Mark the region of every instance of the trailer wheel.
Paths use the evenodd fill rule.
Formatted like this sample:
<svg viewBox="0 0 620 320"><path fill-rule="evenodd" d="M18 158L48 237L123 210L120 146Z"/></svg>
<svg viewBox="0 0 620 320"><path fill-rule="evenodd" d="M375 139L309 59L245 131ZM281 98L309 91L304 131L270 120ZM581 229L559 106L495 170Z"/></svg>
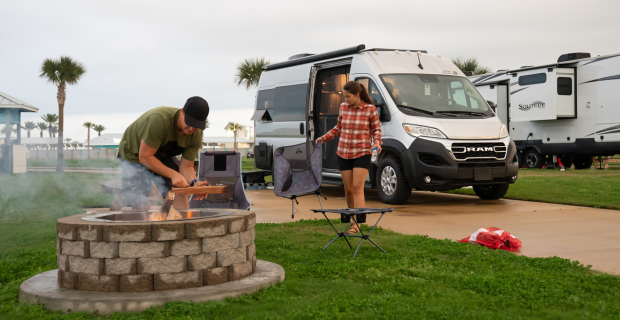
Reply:
<svg viewBox="0 0 620 320"><path fill-rule="evenodd" d="M563 164L567 170L568 169L572 167L573 163L573 158L571 157L565 156L567 157L561 157L562 166Z"/></svg>
<svg viewBox="0 0 620 320"><path fill-rule="evenodd" d="M542 167L544 163L544 159L540 153L539 153L534 149L527 149L523 157L526 168L542 168Z"/></svg>
<svg viewBox="0 0 620 320"><path fill-rule="evenodd" d="M576 170L588 169L591 167L593 162L592 157L588 156L576 156L572 159L574 160L573 164L574 164Z"/></svg>
<svg viewBox="0 0 620 320"><path fill-rule="evenodd" d="M483 200L496 200L504 197L507 192L509 188L509 184L499 184L497 185L485 185L473 186L474 191L479 198Z"/></svg>
<svg viewBox="0 0 620 320"><path fill-rule="evenodd" d="M518 164L518 168L523 168L524 162L524 160L523 153L519 151L517 151L517 158Z"/></svg>
<svg viewBox="0 0 620 320"><path fill-rule="evenodd" d="M402 204L408 201L411 194L411 188L408 184L404 171L400 162L396 157L386 155L382 159L377 168L376 176L377 186L377 191L380 199L387 204Z"/></svg>

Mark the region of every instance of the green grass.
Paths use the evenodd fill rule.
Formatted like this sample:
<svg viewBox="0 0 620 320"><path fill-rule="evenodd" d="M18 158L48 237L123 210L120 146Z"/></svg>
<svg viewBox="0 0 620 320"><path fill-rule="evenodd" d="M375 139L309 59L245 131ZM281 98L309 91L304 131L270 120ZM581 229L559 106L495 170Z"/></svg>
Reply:
<svg viewBox="0 0 620 320"><path fill-rule="evenodd" d="M601 170L567 170L562 172L557 169L529 169L520 171L517 182L511 185L505 198L523 200L593 207L598 208L620 209L620 170L613 169ZM475 195L473 189L459 189L448 192L469 195Z"/></svg>
<svg viewBox="0 0 620 320"><path fill-rule="evenodd" d="M92 159L88 160L84 159L64 159L64 167L77 167L108 168L114 168L119 167L119 161L116 159ZM56 167L57 162L56 159L27 159L27 167Z"/></svg>
<svg viewBox="0 0 620 320"><path fill-rule="evenodd" d="M323 252L319 250L333 238L333 231L323 219L282 224L258 224L256 236L257 256L261 259L276 262L286 269L286 280L280 284L243 297L197 304L193 303L171 302L160 308L152 308L140 313L111 315L110 319L455 319L618 319L620 315L620 278L593 271L588 266L558 258L530 258L460 243L421 236L408 236L381 229L375 231L372 238L389 253L385 255L367 243L363 243L357 258L351 258L352 252L341 239ZM18 302L18 287L26 279L45 270L55 269L55 222L57 218L84 212L80 207L112 201L111 197L99 192L98 181L116 177L114 175L75 173L31 173L17 176L0 176L0 275L0 319L98 319L81 312L67 315L48 312L42 305L25 305Z"/></svg>

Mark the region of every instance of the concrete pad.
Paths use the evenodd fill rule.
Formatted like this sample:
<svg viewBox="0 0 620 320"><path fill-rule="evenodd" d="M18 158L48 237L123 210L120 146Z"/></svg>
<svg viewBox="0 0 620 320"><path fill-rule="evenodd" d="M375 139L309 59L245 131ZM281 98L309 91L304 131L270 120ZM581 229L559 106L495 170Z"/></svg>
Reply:
<svg viewBox="0 0 620 320"><path fill-rule="evenodd" d="M523 242L523 247L519 253L531 257L549 257L556 256L567 259L576 260L585 265L592 265L593 269L620 276L620 211L614 210L504 199L489 201L481 200L477 197L430 192L414 191L406 205L386 205L380 201L375 190L366 190L366 207L388 207L396 210L391 213L386 213L379 224L381 227L405 234L427 235L435 238L457 240L467 237L481 227L495 227L503 229L518 237ZM273 190L246 191L259 223L279 223L308 219L323 218L322 214L308 210L321 208L317 196L306 196L299 199L299 205L295 205L296 210L295 219L291 219L291 201L274 195ZM322 185L322 191L329 200L322 200L324 208L347 208L343 187ZM367 216L367 225L374 225L380 214L372 214ZM327 214L332 220L340 217L336 214Z"/></svg>
<svg viewBox="0 0 620 320"><path fill-rule="evenodd" d="M19 300L24 303L39 303L44 305L50 310L54 311L58 310L64 313L80 311L84 311L92 314L96 310L102 315L108 315L114 312L136 312L144 310L152 306L161 306L167 302L174 301L192 301L198 303L213 300L222 300L244 294L251 294L261 289L275 284L284 280L285 276L284 268L277 264L262 260L258 260L255 273L245 278L216 285L176 290L144 292L101 292L70 290L59 287L57 279L57 270L47 271L34 276L22 283L19 290Z"/></svg>

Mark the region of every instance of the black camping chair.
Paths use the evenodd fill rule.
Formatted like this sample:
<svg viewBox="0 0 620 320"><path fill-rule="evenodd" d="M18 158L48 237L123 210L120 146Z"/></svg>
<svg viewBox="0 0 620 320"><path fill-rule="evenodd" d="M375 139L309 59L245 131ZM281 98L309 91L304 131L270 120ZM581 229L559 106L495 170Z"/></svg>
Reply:
<svg viewBox="0 0 620 320"><path fill-rule="evenodd" d="M321 197L328 199L321 193L320 188L322 181L322 160L321 143L315 144L314 140L305 143L277 148L274 154L274 168L273 172L274 192L278 196L290 199L292 202L292 218L294 218L294 204L298 202L296 198L309 195L317 195L322 209Z"/></svg>
<svg viewBox="0 0 620 320"><path fill-rule="evenodd" d="M199 155L199 162L198 179L201 181L207 181L211 186L219 185L223 185L227 186L225 194L209 194L205 200L190 200L190 208L226 208L248 210L251 205L246 196L242 179L241 162L241 154L233 151L207 151Z"/></svg>

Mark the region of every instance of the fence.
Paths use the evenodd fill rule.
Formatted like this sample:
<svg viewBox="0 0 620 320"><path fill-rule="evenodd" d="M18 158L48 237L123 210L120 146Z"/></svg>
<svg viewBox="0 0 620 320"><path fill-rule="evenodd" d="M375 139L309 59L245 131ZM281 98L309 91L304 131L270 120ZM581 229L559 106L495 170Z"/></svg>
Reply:
<svg viewBox="0 0 620 320"><path fill-rule="evenodd" d="M116 159L117 157L118 149L93 149L89 150L83 149L77 149L73 150L69 149L70 150L64 150L64 159L88 159L88 155L87 151L89 151L90 159ZM57 159L57 150L33 149L28 151L28 159Z"/></svg>

